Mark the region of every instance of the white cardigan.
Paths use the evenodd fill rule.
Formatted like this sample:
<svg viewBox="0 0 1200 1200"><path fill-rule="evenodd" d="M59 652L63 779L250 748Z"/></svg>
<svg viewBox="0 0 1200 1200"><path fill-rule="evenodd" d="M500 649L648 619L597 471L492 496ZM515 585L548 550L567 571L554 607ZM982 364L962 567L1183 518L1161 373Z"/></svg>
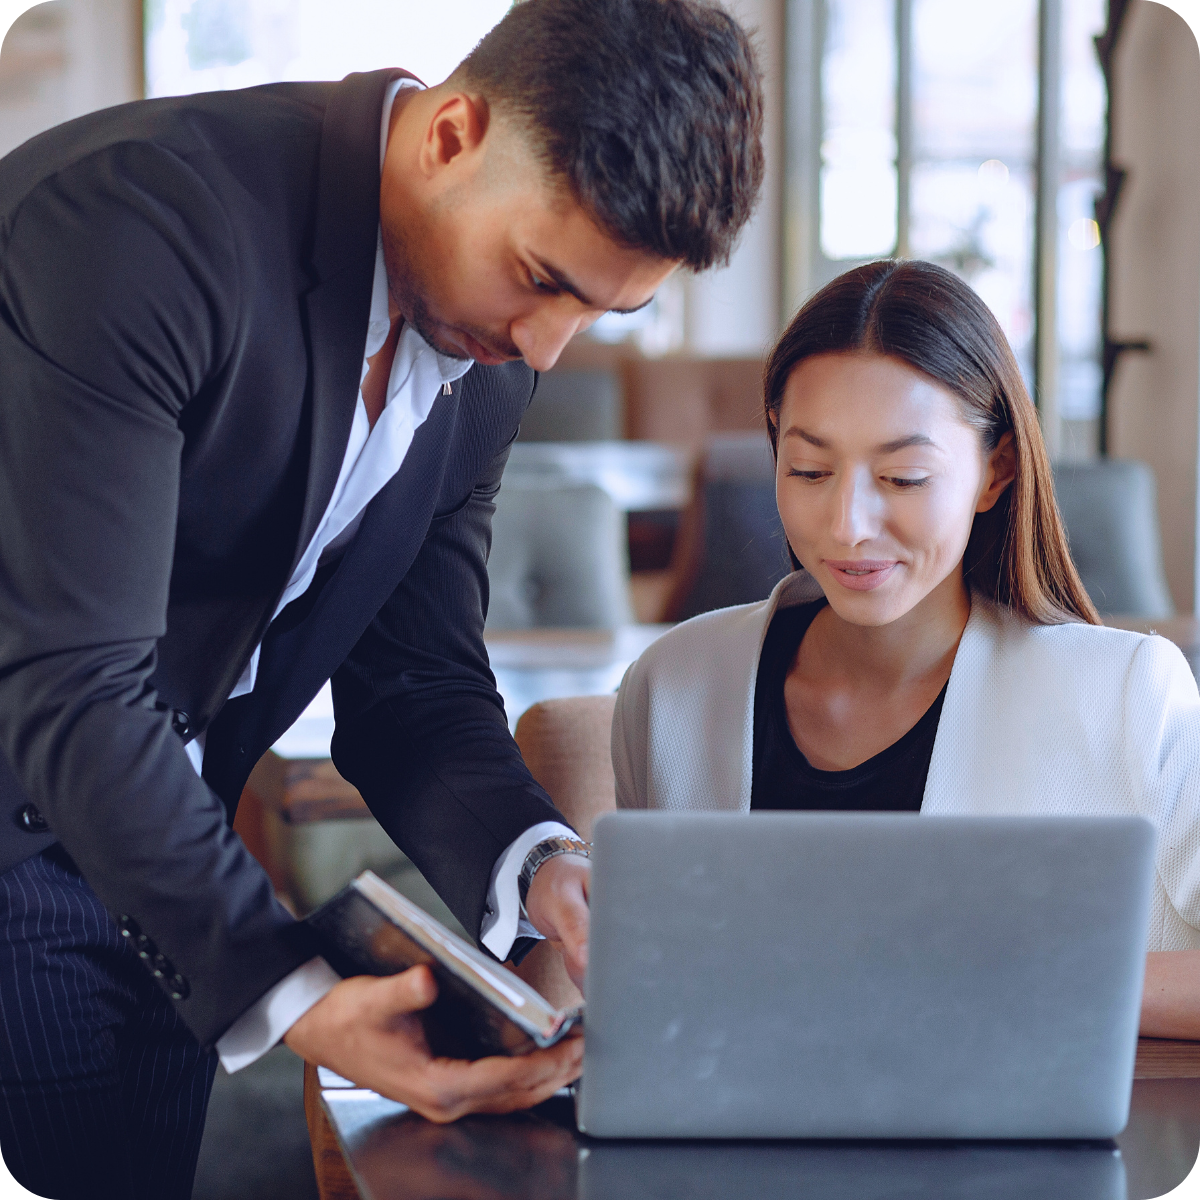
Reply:
<svg viewBox="0 0 1200 1200"><path fill-rule="evenodd" d="M1181 652L1164 638L1081 624L1033 627L976 594L951 673L937 732L921 809L922 814L1141 814L1152 820L1158 832L1149 949L1200 949L1200 705L1196 682ZM681 624L660 638L630 668L621 685L614 717L612 747L618 807L704 811L749 811L751 798L754 689L763 638L775 610L821 597L813 578L799 571L780 582L767 601L707 613Z"/></svg>

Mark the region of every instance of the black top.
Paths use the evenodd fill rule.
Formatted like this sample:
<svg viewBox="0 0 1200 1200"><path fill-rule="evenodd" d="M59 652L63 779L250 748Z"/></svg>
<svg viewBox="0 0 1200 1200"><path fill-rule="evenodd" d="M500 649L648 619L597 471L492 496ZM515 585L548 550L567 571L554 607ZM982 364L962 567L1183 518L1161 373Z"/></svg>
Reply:
<svg viewBox="0 0 1200 1200"><path fill-rule="evenodd" d="M813 768L796 745L788 728L784 692L785 678L806 631L825 600L777 611L764 641L756 683L754 708L752 809L871 811L916 811L920 809L946 689L942 691L921 719L899 740L865 762L847 771L826 771Z"/></svg>

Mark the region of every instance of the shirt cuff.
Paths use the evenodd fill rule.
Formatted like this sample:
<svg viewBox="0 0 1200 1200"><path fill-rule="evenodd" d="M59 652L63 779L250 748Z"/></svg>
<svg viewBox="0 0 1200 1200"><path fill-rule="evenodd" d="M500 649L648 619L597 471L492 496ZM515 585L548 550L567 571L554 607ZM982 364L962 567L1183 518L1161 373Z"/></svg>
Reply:
<svg viewBox="0 0 1200 1200"><path fill-rule="evenodd" d="M314 957L276 984L237 1020L216 1043L220 1061L227 1073L232 1074L256 1061L276 1045L296 1021L331 990L342 979L322 957Z"/></svg>
<svg viewBox="0 0 1200 1200"><path fill-rule="evenodd" d="M574 830L558 822L541 822L528 829L511 843L496 862L490 880L485 914L481 927L480 941L497 959L504 961L509 955L517 937L542 938L541 934L522 914L517 884L521 869L530 850L540 842L551 837L579 838Z"/></svg>

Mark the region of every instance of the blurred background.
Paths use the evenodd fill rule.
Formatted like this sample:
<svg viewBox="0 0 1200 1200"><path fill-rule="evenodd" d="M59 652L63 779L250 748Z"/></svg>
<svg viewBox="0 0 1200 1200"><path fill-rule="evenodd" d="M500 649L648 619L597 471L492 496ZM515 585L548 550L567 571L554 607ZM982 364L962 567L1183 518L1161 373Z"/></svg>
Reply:
<svg viewBox="0 0 1200 1200"><path fill-rule="evenodd" d="M631 317L608 317L574 343L540 389L513 461L511 492L562 477L604 490L617 505L630 572L628 609L621 609L619 588L574 624L597 624L602 606L644 622L680 615L682 600L662 574L677 560L696 474L714 434L761 432L757 375L763 352L807 294L852 264L893 254L933 259L968 279L1000 318L1037 401L1053 458L1082 464L1106 457L1143 461L1154 475L1164 574L1174 612L1197 611L1197 471L1200 314L1200 151L1193 133L1200 87L1196 42L1178 15L1149 0L1002 0L986 6L947 0L734 0L730 7L755 31L768 84L768 174L763 200L728 269L670 281L650 308ZM0 57L0 153L65 118L121 101L404 65L429 82L441 80L509 6L504 0L98 0L53 0L25 12L7 34ZM544 621L533 585L509 571L490 625L496 629ZM571 623L561 603L552 623Z"/></svg>
<svg viewBox="0 0 1200 1200"><path fill-rule="evenodd" d="M1011 341L1040 412L1074 553L1092 597L1110 622L1165 632L1197 662L1200 386L1200 49L1178 15L1150 0L730 0L729 6L756 34L768 89L764 199L727 269L671 279L645 311L601 319L541 381L505 476L496 514L487 638L494 670L519 742L521 716L546 698L612 692L629 662L671 622L723 605L762 598L787 570L761 410L761 358L796 308L814 290L851 265L891 254L931 259L962 275L992 308ZM50 126L97 108L138 99L399 66L438 83L508 8L507 0L50 0L17 19L0 52L0 154ZM253 774L236 825L297 913L311 909L367 865L446 919L453 920L327 760L333 710L326 690ZM315 1196L293 1059L280 1050L234 1079L219 1076L196 1192L200 1200Z"/></svg>

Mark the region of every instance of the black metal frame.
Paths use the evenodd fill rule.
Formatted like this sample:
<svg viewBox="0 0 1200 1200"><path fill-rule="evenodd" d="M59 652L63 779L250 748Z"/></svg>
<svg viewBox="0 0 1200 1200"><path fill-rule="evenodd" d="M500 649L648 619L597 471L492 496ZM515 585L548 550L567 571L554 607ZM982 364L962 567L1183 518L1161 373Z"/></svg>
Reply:
<svg viewBox="0 0 1200 1200"><path fill-rule="evenodd" d="M1103 261L1101 290L1102 360L1103 377L1099 423L1099 454L1107 457L1109 438L1109 406L1111 387L1119 359L1127 352L1150 352L1151 344L1147 339L1127 340L1113 338L1111 326L1111 296L1110 231L1113 218L1127 175L1126 169L1117 165L1113 158L1113 106L1115 49L1130 7L1130 0L1108 0L1106 30L1094 40L1105 82L1107 99L1105 129L1104 162L1105 189L1095 200L1095 216L1100 232Z"/></svg>

